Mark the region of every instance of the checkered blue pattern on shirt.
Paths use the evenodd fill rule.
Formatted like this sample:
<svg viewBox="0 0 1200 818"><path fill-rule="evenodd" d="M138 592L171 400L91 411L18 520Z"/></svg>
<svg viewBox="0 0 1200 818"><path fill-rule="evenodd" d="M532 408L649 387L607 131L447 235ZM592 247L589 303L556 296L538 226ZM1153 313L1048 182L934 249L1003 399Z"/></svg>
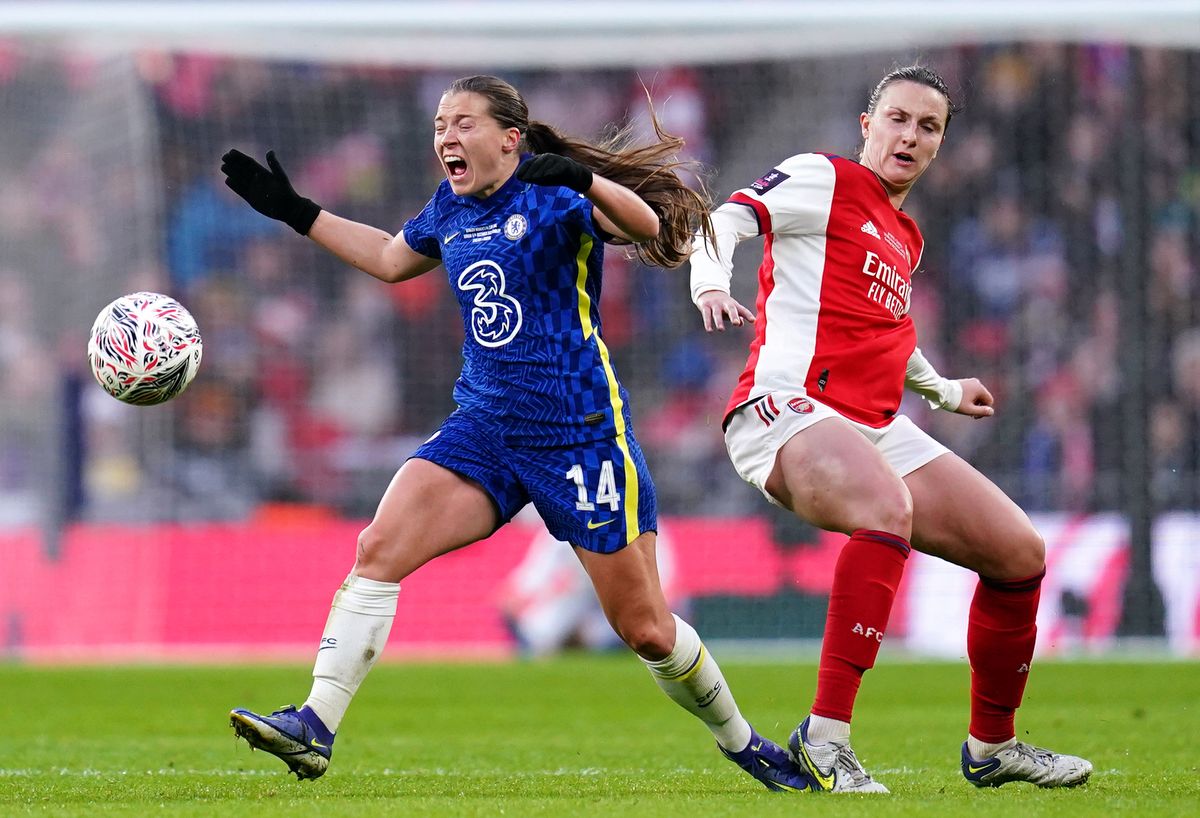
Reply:
<svg viewBox="0 0 1200 818"><path fill-rule="evenodd" d="M603 245L592 219L592 203L585 197L564 187L544 187L523 182L513 177L487 199L456 196L444 180L422 212L403 226L406 243L419 253L442 260L460 307L464 327L463 368L453 395L461 408L502 422L506 441L527 445L557 446L612 437L628 426L628 400L603 346L598 308L602 279Z"/></svg>

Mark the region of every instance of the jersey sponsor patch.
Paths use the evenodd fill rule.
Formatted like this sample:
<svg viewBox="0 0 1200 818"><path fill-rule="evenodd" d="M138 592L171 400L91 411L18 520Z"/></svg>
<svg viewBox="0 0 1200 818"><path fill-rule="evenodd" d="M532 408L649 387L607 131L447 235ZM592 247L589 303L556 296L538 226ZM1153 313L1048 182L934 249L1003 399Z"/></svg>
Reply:
<svg viewBox="0 0 1200 818"><path fill-rule="evenodd" d="M767 192L780 184L790 178L789 174L784 173L776 168L774 168L750 184L750 188L761 195Z"/></svg>
<svg viewBox="0 0 1200 818"><path fill-rule="evenodd" d="M484 259L470 265L458 277L457 284L460 290L474 292L474 299L469 321L469 327L477 343L484 347L495 348L506 345L516 336L522 325L523 320L521 304L505 290L507 282L503 269L493 261Z"/></svg>

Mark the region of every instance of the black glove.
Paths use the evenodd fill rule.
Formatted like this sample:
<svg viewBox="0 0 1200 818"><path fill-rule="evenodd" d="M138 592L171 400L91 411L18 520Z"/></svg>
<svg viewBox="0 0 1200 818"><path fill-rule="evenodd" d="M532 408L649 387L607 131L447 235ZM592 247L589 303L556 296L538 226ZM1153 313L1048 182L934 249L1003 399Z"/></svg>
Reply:
<svg viewBox="0 0 1200 818"><path fill-rule="evenodd" d="M590 189L593 181L593 171L575 160L557 154L545 153L537 155L521 164L516 171L516 176L519 180L545 186L561 185L583 194Z"/></svg>
<svg viewBox="0 0 1200 818"><path fill-rule="evenodd" d="M232 148L222 158L221 170L226 175L225 184L246 201L258 212L270 218L284 222L301 235L307 235L322 208L316 203L297 194L271 150L266 155L269 170L250 157Z"/></svg>

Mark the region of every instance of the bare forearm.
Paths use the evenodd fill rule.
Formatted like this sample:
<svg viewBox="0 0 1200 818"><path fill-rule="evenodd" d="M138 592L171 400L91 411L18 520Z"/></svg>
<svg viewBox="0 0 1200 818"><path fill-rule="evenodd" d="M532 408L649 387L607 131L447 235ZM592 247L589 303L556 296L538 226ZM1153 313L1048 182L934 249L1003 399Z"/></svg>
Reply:
<svg viewBox="0 0 1200 818"><path fill-rule="evenodd" d="M631 190L597 175L593 179L592 185L586 194L598 210L611 224L616 234L635 243L640 243L655 238L658 234L660 226L658 216L643 199Z"/></svg>
<svg viewBox="0 0 1200 818"><path fill-rule="evenodd" d="M393 283L417 276L437 266L439 262L416 253L405 242L402 234L393 236L378 228L353 221L322 210L308 233L309 238L347 263L384 282Z"/></svg>
<svg viewBox="0 0 1200 818"><path fill-rule="evenodd" d="M394 237L382 230L365 224L352 221L323 210L317 218L308 234L309 238L347 263L381 280L390 281L383 263L384 252Z"/></svg>

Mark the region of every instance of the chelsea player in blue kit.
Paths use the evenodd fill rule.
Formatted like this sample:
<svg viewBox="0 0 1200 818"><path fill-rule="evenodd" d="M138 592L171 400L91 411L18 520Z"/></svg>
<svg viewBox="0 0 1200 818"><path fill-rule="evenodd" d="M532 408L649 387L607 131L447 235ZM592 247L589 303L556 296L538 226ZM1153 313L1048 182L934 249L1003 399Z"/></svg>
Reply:
<svg viewBox="0 0 1200 818"><path fill-rule="evenodd" d="M355 566L336 594L315 661L311 693L303 706L262 715L240 708L231 712L232 727L253 746L276 755L301 779L319 777L328 766L336 731L358 687L384 647L396 611L401 580L431 559L487 537L532 501L554 536L572 544L616 633L640 657L666 695L706 723L725 755L771 790L809 790L813 783L778 745L758 735L743 718L715 661L691 626L668 610L655 563L656 504L654 487L630 424L628 400L601 336L598 306L605 241L632 244L644 261L671 268L686 260L695 224L708 225L706 202L672 172L681 141L658 130L658 143L633 148L617 140L605 147L566 137L530 116L518 90L496 77L474 76L455 81L440 99L434 123L434 147L446 176L428 205L396 235L336 216L297 194L271 152L266 167L234 149L222 158L227 185L265 216L281 220L355 267L385 282L401 282L443 266L460 306L464 325L463 368L453 392L458 408L399 469L358 541Z"/></svg>

